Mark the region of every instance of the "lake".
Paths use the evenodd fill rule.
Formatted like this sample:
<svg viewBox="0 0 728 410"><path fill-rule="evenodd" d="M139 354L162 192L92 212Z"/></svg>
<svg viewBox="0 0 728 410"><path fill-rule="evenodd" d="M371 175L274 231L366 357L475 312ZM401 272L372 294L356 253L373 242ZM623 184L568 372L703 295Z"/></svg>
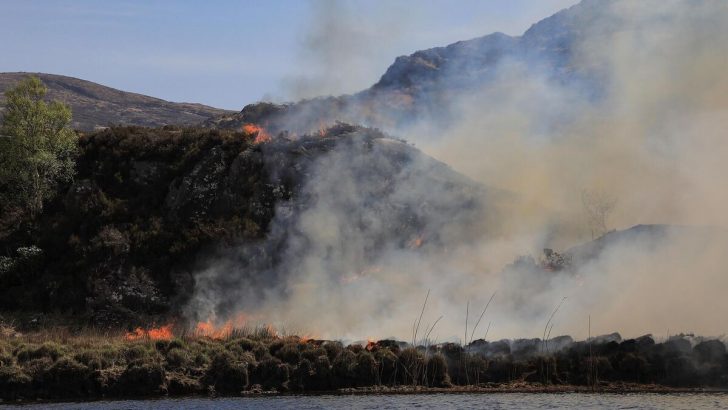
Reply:
<svg viewBox="0 0 728 410"><path fill-rule="evenodd" d="M193 398L145 400L100 401L84 403L53 403L31 404L20 406L8 406L2 408L35 409L104 409L108 410L159 409L315 409L337 408L358 409L385 409L436 408L459 409L481 408L508 409L536 408L543 409L560 409L564 408L595 409L609 408L624 409L728 409L728 393L683 393L671 394L649 393L609 394L567 393L561 394L546 393L494 393L490 394L443 394L357 395L326 395L214 398Z"/></svg>

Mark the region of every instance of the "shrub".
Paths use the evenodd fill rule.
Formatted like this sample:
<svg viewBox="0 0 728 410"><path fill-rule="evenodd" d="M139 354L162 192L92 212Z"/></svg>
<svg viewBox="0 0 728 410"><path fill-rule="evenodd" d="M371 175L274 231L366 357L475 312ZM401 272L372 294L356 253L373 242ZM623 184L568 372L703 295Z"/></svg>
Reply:
<svg viewBox="0 0 728 410"><path fill-rule="evenodd" d="M257 383L262 385L266 389L271 389L275 388L286 389L290 374L290 368L278 359L274 357L260 361L255 371Z"/></svg>
<svg viewBox="0 0 728 410"><path fill-rule="evenodd" d="M332 365L332 374L334 378L334 382L338 384L341 387L349 387L353 385L356 379L356 375L357 357L351 350L343 350L335 359Z"/></svg>
<svg viewBox="0 0 728 410"><path fill-rule="evenodd" d="M356 356L356 386L370 386L377 383L377 370L378 372L377 364L372 354L365 350L361 350Z"/></svg>
<svg viewBox="0 0 728 410"><path fill-rule="evenodd" d="M31 390L32 378L19 367L15 366L0 366L0 398L7 400L15 400L19 398L31 396Z"/></svg>
<svg viewBox="0 0 728 410"><path fill-rule="evenodd" d="M379 374L380 383L387 384L393 384L397 381L395 379L398 359L396 354L388 348L379 348L374 353L374 357L378 365L380 374Z"/></svg>
<svg viewBox="0 0 728 410"><path fill-rule="evenodd" d="M42 376L42 384L52 398L73 398L88 397L95 394L96 390L90 380L91 371L88 367L71 358L63 357L54 363Z"/></svg>
<svg viewBox="0 0 728 410"><path fill-rule="evenodd" d="M105 369L111 366L111 364L100 352L96 350L86 349L74 355L74 359L78 362L86 366L92 370L98 370Z"/></svg>
<svg viewBox="0 0 728 410"><path fill-rule="evenodd" d="M168 393L173 396L180 395L188 395L202 392L203 388L198 379L179 373L173 373L168 376L167 385Z"/></svg>
<svg viewBox="0 0 728 410"><path fill-rule="evenodd" d="M283 346L276 352L275 356L282 360L282 361L291 365L296 365L300 362L301 358L301 354L299 351L298 345L294 343L288 343Z"/></svg>
<svg viewBox="0 0 728 410"><path fill-rule="evenodd" d="M136 362L128 366L121 376L116 387L116 394L143 396L155 395L161 393L164 387L166 374L164 369L159 363L140 363Z"/></svg>
<svg viewBox="0 0 728 410"><path fill-rule="evenodd" d="M247 363L240 363L230 352L224 351L219 353L214 357L206 374L206 381L208 385L214 386L216 392L226 394L238 394L244 390L249 384L249 378L247 368Z"/></svg>
<svg viewBox="0 0 728 410"><path fill-rule="evenodd" d="M23 346L17 351L16 356L18 362L26 362L34 359L47 358L53 361L56 360L64 354L64 352L61 346L52 342L48 342L39 346L35 345Z"/></svg>
<svg viewBox="0 0 728 410"><path fill-rule="evenodd" d="M192 363L192 359L187 351L183 349L178 348L174 348L167 351L165 356L166 360L166 367L169 369L179 369L184 368L188 366Z"/></svg>
<svg viewBox="0 0 728 410"><path fill-rule="evenodd" d="M426 365L426 380L428 384L437 387L450 387L452 386L448 372L447 363L445 357L441 354L438 353L428 358Z"/></svg>
<svg viewBox="0 0 728 410"><path fill-rule="evenodd" d="M321 347L311 347L306 349L301 352L301 357L308 360L313 363L321 356L327 356L327 353L325 349Z"/></svg>
<svg viewBox="0 0 728 410"><path fill-rule="evenodd" d="M410 347L402 350L398 358L400 374L400 380L405 384L416 384L420 382L422 373L424 369L424 358L421 352L419 352L416 348Z"/></svg>
<svg viewBox="0 0 728 410"><path fill-rule="evenodd" d="M322 346L325 350L328 357L331 362L335 361L338 355L342 352L343 348L343 344L341 342L327 341Z"/></svg>
<svg viewBox="0 0 728 410"><path fill-rule="evenodd" d="M307 359L302 359L298 365L293 371L291 375L291 388L295 390L304 390L312 385L311 380L312 377L315 373L313 368L313 364Z"/></svg>
<svg viewBox="0 0 728 410"><path fill-rule="evenodd" d="M312 363L313 373L310 378L308 387L311 389L320 390L327 390L331 388L331 381L332 371L330 362L327 355L324 354L315 359Z"/></svg>

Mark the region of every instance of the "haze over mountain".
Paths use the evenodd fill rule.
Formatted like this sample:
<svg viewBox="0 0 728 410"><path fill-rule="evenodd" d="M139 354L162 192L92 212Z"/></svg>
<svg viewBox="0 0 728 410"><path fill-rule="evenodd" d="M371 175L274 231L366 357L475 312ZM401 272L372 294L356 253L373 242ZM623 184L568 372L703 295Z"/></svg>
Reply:
<svg viewBox="0 0 728 410"><path fill-rule="evenodd" d="M308 132L319 128L321 124L341 120L391 130L422 121L446 125L458 116L452 104L473 91L496 86L504 67L519 67L531 74L545 74L548 80L567 85L580 92L598 95L602 86L598 71L588 69L573 59L582 34L588 30L617 31L621 23L610 9L610 1L587 0L533 24L522 36L510 36L499 32L439 47L414 52L410 55L398 57L374 86L355 94L332 97L324 96L291 104L276 105L264 104L260 107L251 104L238 113L224 115L205 121L207 127L236 128L248 122L265 123L274 131Z"/></svg>
<svg viewBox="0 0 728 410"><path fill-rule="evenodd" d="M36 75L42 80L48 89L47 98L61 101L69 105L72 110L73 118L72 124L73 128L84 131L90 131L98 127L106 127L112 125L131 125L157 127L170 124L179 125L194 125L214 116L225 114L228 111L194 103L177 103L139 94L118 90L85 80L53 74L37 73L0 73L0 114L4 103L4 92L29 75Z"/></svg>

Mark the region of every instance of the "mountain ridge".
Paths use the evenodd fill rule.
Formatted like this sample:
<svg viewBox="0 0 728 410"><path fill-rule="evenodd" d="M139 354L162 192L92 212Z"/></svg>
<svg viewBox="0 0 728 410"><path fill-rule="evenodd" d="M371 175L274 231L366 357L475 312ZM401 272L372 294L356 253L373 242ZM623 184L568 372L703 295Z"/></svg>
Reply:
<svg viewBox="0 0 728 410"><path fill-rule="evenodd" d="M543 73L548 80L563 84L573 84L575 90L598 95L601 78L596 71L576 66L571 58L578 46L579 38L586 30L613 30L618 24L611 12L612 0L601 1L584 0L535 23L520 36L512 36L497 32L447 45L416 51L411 54L397 57L376 83L366 89L350 95L326 96L280 104L261 102L247 105L238 113L226 114L204 121L203 126L210 128L238 128L247 123L260 123L275 133L286 131L298 134L305 134L338 120L382 129L396 133L400 127L410 125L424 119L436 125L446 125L457 117L457 110L451 106L454 100L474 90L491 86L505 64L517 64L527 73ZM268 115L261 115L259 105L264 105Z"/></svg>
<svg viewBox="0 0 728 410"><path fill-rule="evenodd" d="M86 80L62 75L43 73L15 72L0 73L0 113L4 104L4 92L13 87L26 76L38 76L48 88L47 98L57 100L69 105L73 113L72 127L82 131L88 131L113 125L126 125L156 127L167 125L194 125L214 116L225 114L229 111L196 103L172 102L142 94L124 91Z"/></svg>

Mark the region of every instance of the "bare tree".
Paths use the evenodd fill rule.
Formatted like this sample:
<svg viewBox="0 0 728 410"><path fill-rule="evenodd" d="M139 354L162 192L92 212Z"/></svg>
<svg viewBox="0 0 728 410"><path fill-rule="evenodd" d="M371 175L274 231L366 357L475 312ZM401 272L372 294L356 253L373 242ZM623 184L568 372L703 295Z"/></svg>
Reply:
<svg viewBox="0 0 728 410"><path fill-rule="evenodd" d="M610 196L600 191L592 191L584 189L581 194L582 203L585 211L589 228L593 239L602 236L608 232L607 221L617 202L616 198Z"/></svg>

